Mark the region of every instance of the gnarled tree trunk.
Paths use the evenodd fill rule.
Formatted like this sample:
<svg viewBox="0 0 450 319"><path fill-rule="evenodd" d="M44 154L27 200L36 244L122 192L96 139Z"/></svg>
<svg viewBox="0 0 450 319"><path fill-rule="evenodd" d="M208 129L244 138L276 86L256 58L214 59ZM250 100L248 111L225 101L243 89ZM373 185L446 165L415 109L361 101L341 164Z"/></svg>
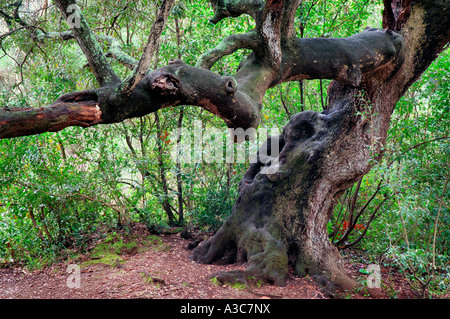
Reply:
<svg viewBox="0 0 450 319"><path fill-rule="evenodd" d="M281 285L285 284L289 267L292 266L296 274L303 276L307 274L329 279L347 289L354 287L355 283L345 273L339 253L329 240L326 226L335 203L339 195L370 169L371 125L363 116L355 115L367 106L359 97L359 90L348 86L342 86L335 82L332 89L338 90L340 95L336 101L332 101L327 110L321 113L306 111L292 117L280 136L272 137L268 143L280 143L281 152L277 158L265 165L260 162L252 165L240 183L240 194L230 217L213 237L198 247L192 254L193 260L205 263L248 262L248 269L245 273ZM273 173L264 173L263 169L272 164Z"/></svg>

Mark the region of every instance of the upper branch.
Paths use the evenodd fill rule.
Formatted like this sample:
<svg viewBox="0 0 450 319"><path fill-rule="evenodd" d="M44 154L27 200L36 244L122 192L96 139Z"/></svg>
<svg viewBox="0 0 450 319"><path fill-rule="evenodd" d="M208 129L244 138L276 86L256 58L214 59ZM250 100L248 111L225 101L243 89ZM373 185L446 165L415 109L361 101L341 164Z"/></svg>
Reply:
<svg viewBox="0 0 450 319"><path fill-rule="evenodd" d="M0 16L3 16L10 30L10 32L0 35L0 41L4 38L19 30L26 29L31 31L33 40L41 41L45 39L58 38L64 40L73 39L73 31L57 32L46 32L41 28L39 26L31 25L22 18L19 13L20 6L22 5L22 1L18 1L8 6L14 8L14 12L10 15L0 8ZM22 26L13 30L12 27L12 23L13 21Z"/></svg>
<svg viewBox="0 0 450 319"><path fill-rule="evenodd" d="M407 0L402 1L392 0L390 7L388 6L385 11L392 9L392 14L395 23L387 26L396 29L405 38L404 61L403 66L398 71L397 79L398 83L396 85L404 89L399 92L401 96L411 84L415 82L418 78L450 43L450 1L432 0L413 1ZM384 1L386 5L390 1Z"/></svg>
<svg viewBox="0 0 450 319"><path fill-rule="evenodd" d="M47 39L58 39L64 41L75 39L74 33L72 30L59 32L48 32L38 26L28 24L20 17L18 9L22 3L20 1L10 5L15 8L14 13L11 15L7 14L4 10L0 9L0 16L3 16L10 28L10 32L0 35L0 42L8 36L20 30L25 29L30 30L32 34L32 39L35 41L42 42ZM95 36L106 42L109 46L109 48L106 57L114 57L119 63L132 70L137 66L139 61L124 52L120 43L117 39L112 36L101 34L95 34ZM15 21L22 26L12 30L11 28L12 24L11 21Z"/></svg>
<svg viewBox="0 0 450 319"><path fill-rule="evenodd" d="M258 15L263 7L265 2L261 0L210 0L214 10L214 16L210 20L211 23L216 24L223 19L227 17L237 17L243 14L248 14L256 20Z"/></svg>
<svg viewBox="0 0 450 319"><path fill-rule="evenodd" d="M161 5L159 9L158 15L155 22L152 27L148 39L147 44L136 68L133 72L127 79L124 84L122 90L126 92L131 92L136 86L145 76L148 72L155 52L158 50L160 42L160 38L163 31L167 23L167 19L172 8L176 0L163 0Z"/></svg>
<svg viewBox="0 0 450 319"><path fill-rule="evenodd" d="M76 38L87 59L100 86L104 86L113 85L121 82L120 78L116 75L111 66L94 34L91 30L86 20L80 11L75 0L55 0L55 2L62 14L69 23L70 26Z"/></svg>
<svg viewBox="0 0 450 319"><path fill-rule="evenodd" d="M98 124L102 122L102 113L98 104L97 95L91 91L84 91L63 96L50 106L37 108L11 108L5 107L0 109L0 139L14 137L32 135L47 132L52 132L59 131L70 126L79 126L86 127Z"/></svg>
<svg viewBox="0 0 450 319"><path fill-rule="evenodd" d="M97 34L99 38L107 42L109 46L108 52L105 56L115 58L117 61L129 69L134 70L137 66L140 60L137 60L131 56L125 53L119 40L112 36L105 35L101 34Z"/></svg>
<svg viewBox="0 0 450 319"><path fill-rule="evenodd" d="M256 52L260 59L275 69L276 69L280 66L282 57L281 46L281 32L282 10L284 1L268 0L265 6L261 17L257 22L257 31L261 38L261 42L262 44L261 49Z"/></svg>

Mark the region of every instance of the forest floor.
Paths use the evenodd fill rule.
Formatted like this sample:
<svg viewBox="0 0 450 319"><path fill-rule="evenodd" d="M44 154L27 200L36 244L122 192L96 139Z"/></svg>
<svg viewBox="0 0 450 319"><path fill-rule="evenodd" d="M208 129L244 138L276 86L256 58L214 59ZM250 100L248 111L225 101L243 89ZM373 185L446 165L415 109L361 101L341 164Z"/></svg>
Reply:
<svg viewBox="0 0 450 319"><path fill-rule="evenodd" d="M324 299L328 298L309 276L301 278L290 274L285 287L279 287L271 285L253 286L218 284L210 279L210 275L222 271L245 269L245 265L208 265L195 263L189 260L190 251L187 247L192 240L182 239L178 234L158 236L159 240L149 247L142 243L138 245L145 248L131 253L106 263L104 259L93 259L91 255L81 257L75 263L80 266L81 275L79 288L69 288L77 282L71 280L72 273L68 273L68 266L74 262L55 264L49 267L34 271L29 271L23 268L13 267L0 268L0 299L148 299L268 299L275 298L298 299ZM418 293L412 289L404 277L393 268L381 267L382 293L387 298L415 299L420 297ZM348 272L360 281L366 280L368 276L359 271L369 266L347 258L346 264ZM371 298L355 294L343 293L340 297L349 298Z"/></svg>

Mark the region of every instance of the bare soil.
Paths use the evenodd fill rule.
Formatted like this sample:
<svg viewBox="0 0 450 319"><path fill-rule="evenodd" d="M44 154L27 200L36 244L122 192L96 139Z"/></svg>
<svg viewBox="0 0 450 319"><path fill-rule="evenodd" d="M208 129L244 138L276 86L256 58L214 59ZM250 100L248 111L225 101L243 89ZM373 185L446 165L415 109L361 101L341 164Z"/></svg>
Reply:
<svg viewBox="0 0 450 319"><path fill-rule="evenodd" d="M82 263L90 257L86 256L79 262L81 266L80 288L70 288L70 275L67 271L70 263L67 262L53 265L47 268L31 272L24 268L10 267L0 269L0 299L189 299L270 299L274 298L295 299L325 299L329 298L309 276L300 278L290 273L286 287L268 285L245 287L214 283L210 278L212 274L222 271L245 269L245 265L208 265L195 263L189 260L190 251L187 247L192 240L186 240L175 234L160 236L167 249L150 249L144 252L123 256L123 260L112 266L99 263L88 264ZM415 299L420 297L400 274L389 268L382 268L382 292L385 298ZM367 276L358 270L368 265L347 261L347 270L361 281L365 281ZM371 298L363 295L344 293L340 297L351 298Z"/></svg>

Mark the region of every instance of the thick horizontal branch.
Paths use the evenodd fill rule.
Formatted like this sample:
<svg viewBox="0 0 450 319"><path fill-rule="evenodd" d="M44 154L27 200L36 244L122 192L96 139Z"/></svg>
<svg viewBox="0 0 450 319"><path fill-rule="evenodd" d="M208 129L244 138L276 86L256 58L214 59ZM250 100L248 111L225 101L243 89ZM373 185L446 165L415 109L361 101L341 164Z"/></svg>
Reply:
<svg viewBox="0 0 450 319"><path fill-rule="evenodd" d="M333 79L356 87L360 86L363 74L373 71L401 55L404 42L402 36L394 32L376 29L371 29L367 28L364 32L345 38L316 38L302 39L298 38L283 45L282 49L283 57L281 66L279 70L279 75L272 85L284 82L305 79Z"/></svg>
<svg viewBox="0 0 450 319"><path fill-rule="evenodd" d="M130 94L117 90L121 85L66 94L61 97L50 106L38 108L12 109L6 108L0 109L0 139L58 131L70 126L81 126L86 127L98 124L104 124L117 123L129 118L140 117L163 108L179 105L188 105L199 106L223 119L228 127L246 129L251 127L256 128L260 122L259 105L244 91L239 89L237 81L233 78L228 76L223 77L208 70L187 65L180 60L173 60L168 65L151 72L144 77Z"/></svg>
<svg viewBox="0 0 450 319"><path fill-rule="evenodd" d="M126 118L137 117L154 112L159 109L177 105L191 105L201 107L223 119L228 126L234 128L241 127L245 129L258 126L260 118L258 104L244 91L240 89L236 80L228 76L223 77L208 70L201 68L190 66L179 60L172 60L168 65L151 72L141 81L137 85L131 93L114 93L109 97L101 100L100 106L105 115L103 118L106 123L122 121Z"/></svg>
<svg viewBox="0 0 450 319"><path fill-rule="evenodd" d="M225 18L230 17L237 17L243 14L248 14L256 20L259 13L264 5L264 1L260 0L210 0L214 10L214 16L210 20L211 23L216 24Z"/></svg>

